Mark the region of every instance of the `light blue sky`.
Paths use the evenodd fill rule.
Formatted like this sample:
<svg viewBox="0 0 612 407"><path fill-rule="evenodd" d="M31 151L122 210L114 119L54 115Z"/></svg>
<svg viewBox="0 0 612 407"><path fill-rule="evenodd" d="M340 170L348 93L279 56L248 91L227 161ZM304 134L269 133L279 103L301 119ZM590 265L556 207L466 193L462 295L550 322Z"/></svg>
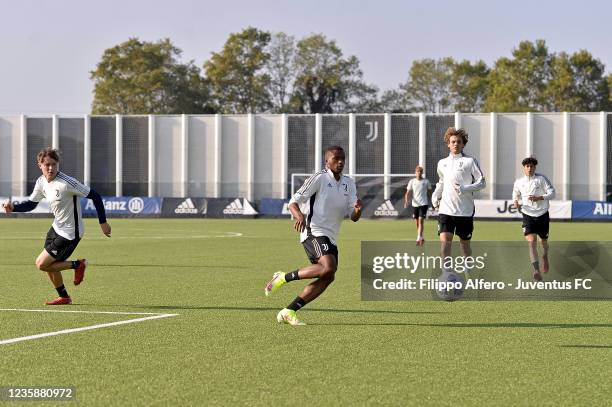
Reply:
<svg viewBox="0 0 612 407"><path fill-rule="evenodd" d="M393 88L406 79L411 62L416 59L451 56L457 59L482 59L491 66L499 56L508 56L521 40L545 39L551 51L574 51L585 48L605 64L607 72L612 72L612 3L604 1L567 2L544 0L502 2L486 1L325 1L237 1L151 0L147 1L29 0L0 0L0 113L37 113L80 114L90 112L93 86L88 74L99 61L104 50L134 36L151 42L168 36L183 52L183 60L194 60L200 68L211 52L218 52L229 35L250 25L264 30L285 32L300 38L313 33L323 33L330 39L335 39L346 55L353 54L359 58L366 80L383 90Z"/></svg>

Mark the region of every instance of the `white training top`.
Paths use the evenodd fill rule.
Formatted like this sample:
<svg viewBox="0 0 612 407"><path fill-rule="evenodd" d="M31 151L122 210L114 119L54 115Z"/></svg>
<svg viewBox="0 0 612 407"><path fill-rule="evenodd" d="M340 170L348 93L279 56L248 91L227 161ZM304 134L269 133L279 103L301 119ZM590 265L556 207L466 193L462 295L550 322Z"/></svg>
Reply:
<svg viewBox="0 0 612 407"><path fill-rule="evenodd" d="M437 167L437 171L439 179L432 197L434 202L441 199L438 213L453 216L473 216L475 211L474 204L473 192L483 189L486 185L484 176L476 159L461 153L457 155L450 153L449 156L439 161Z"/></svg>
<svg viewBox="0 0 612 407"><path fill-rule="evenodd" d="M412 206L415 207L429 205L428 193L432 188L429 180L425 178L420 179L414 178L409 181L407 187L407 191L412 191Z"/></svg>
<svg viewBox="0 0 612 407"><path fill-rule="evenodd" d="M306 227L300 236L300 242L305 241L309 235L314 236L327 236L335 246L337 237L343 217L351 214L357 199L355 182L349 177L344 175L337 182L331 171L325 169L314 174L306 180L300 189L294 194L289 203L297 203L301 211L306 217Z"/></svg>
<svg viewBox="0 0 612 407"><path fill-rule="evenodd" d="M84 236L84 230L81 211L80 198L88 195L90 191L89 187L82 184L73 178L59 171L57 176L49 183L44 176L40 176L37 180L33 191L29 199L35 202L39 202L44 198L49 202L51 211L55 218L52 226L57 234L69 240Z"/></svg>
<svg viewBox="0 0 612 407"><path fill-rule="evenodd" d="M517 201L522 205L521 212L529 216L536 217L544 215L549 210L549 200L554 198L555 192L553 185L546 176L536 173L533 177L524 176L516 180L513 187L512 197L513 201ZM527 198L531 195L543 196L544 200L538 201L531 201Z"/></svg>

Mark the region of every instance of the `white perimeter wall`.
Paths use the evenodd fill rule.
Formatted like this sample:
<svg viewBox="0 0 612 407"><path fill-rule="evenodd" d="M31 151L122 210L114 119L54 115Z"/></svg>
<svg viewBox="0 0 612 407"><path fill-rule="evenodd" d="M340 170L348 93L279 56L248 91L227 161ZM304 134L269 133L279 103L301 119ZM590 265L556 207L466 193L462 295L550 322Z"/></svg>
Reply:
<svg viewBox="0 0 612 407"><path fill-rule="evenodd" d="M249 115L219 115L221 151L217 155L215 149L216 117L212 115L186 116L187 132L186 163L183 162L182 116L154 116L155 163L152 194L159 196L179 197L185 193L193 197L250 197L255 200L266 198L284 198L286 147L283 143L283 115L252 115L251 142L249 144ZM557 192L557 199L563 199L565 191L568 199L604 199L600 174L606 163L602 163L601 119L600 113L568 113L567 137L563 113L532 113L532 153L539 161L537 171L546 175L552 180ZM522 175L520 162L528 153L528 113L507 113L501 114L477 113L460 115L461 126L467 129L470 139L465 151L478 159L487 179L487 188L476 196L481 199L509 199L514 180ZM21 195L24 183L21 172L25 163L22 158L21 127L21 115L0 116L0 196ZM183 188L182 169L186 168L186 189ZM217 165L220 184L215 183ZM496 128L490 127L494 117ZM496 147L492 149L492 140L496 140Z"/></svg>

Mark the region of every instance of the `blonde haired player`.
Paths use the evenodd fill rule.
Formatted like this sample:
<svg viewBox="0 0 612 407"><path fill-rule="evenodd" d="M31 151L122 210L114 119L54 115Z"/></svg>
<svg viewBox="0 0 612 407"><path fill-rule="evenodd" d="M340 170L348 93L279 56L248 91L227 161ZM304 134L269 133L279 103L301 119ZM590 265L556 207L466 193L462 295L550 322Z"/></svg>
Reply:
<svg viewBox="0 0 612 407"><path fill-rule="evenodd" d="M413 218L415 219L417 232L416 245L419 246L423 245L425 241L423 236L424 226L424 221L426 217L427 211L429 205L432 188L429 180L423 177L423 169L421 166L417 165L415 169L416 178L411 179L408 183L404 197L404 208L408 208L408 202L411 201L411 205L413 209Z"/></svg>

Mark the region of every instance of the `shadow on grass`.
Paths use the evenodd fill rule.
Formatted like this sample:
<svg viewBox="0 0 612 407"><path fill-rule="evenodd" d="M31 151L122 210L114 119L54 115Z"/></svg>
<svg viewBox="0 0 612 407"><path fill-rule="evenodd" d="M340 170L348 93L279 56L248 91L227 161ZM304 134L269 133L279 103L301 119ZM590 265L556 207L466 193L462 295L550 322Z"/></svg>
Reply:
<svg viewBox="0 0 612 407"><path fill-rule="evenodd" d="M166 264L128 264L124 263L120 264L100 264L96 263L94 264L90 264L90 266L95 267L107 267L120 268L131 267L154 268L166 267L169 268L203 268L226 269L246 269L251 268L248 266L242 266L228 265L224 266L218 265L200 265L202 264L194 265ZM0 266L31 266L34 268L35 266L33 262L26 263L4 263L0 264Z"/></svg>
<svg viewBox="0 0 612 407"><path fill-rule="evenodd" d="M191 306L157 305L146 306L140 305L119 305L115 304L111 305L103 304L74 304L80 306L110 307L133 308L147 310L194 310L217 311L257 311L262 312L275 311L277 312L281 309L278 307L242 307L238 306L234 307L230 306ZM317 308L305 308L310 312L324 312L347 313L364 313L387 314L444 314L447 312L427 311L408 311L386 310L369 310L347 309Z"/></svg>
<svg viewBox="0 0 612 407"><path fill-rule="evenodd" d="M562 323L485 323L442 323L438 324L424 323L405 323L399 322L387 323L381 322L383 323L322 323L320 324L312 323L308 325L327 325L340 326L344 325L351 326L357 325L372 326L400 326L429 327L452 328L549 328L553 329L584 328L611 328L612 324L577 323L570 323L566 324Z"/></svg>
<svg viewBox="0 0 612 407"><path fill-rule="evenodd" d="M612 345L560 345L557 347L566 348L578 348L597 349L612 349Z"/></svg>

